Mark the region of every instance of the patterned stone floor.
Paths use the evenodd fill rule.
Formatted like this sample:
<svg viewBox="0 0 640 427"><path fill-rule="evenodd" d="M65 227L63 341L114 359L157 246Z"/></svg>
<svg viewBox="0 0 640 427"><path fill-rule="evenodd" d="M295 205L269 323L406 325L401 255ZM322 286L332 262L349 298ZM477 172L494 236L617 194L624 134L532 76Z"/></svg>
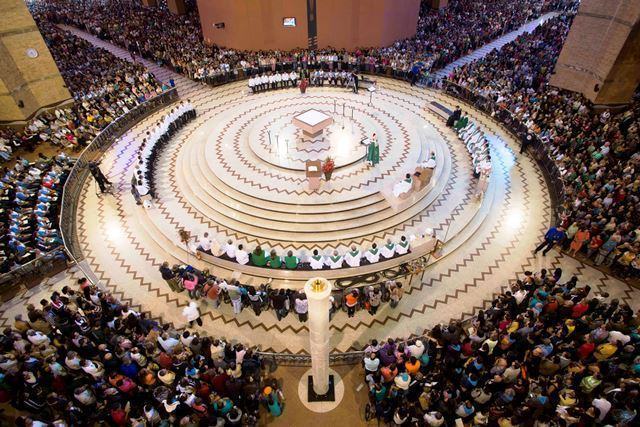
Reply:
<svg viewBox="0 0 640 427"><path fill-rule="evenodd" d="M366 247L372 242L433 227L447 243L443 257L405 285L406 293L398 308L383 307L375 317L361 311L352 319L339 312L332 321L332 345L335 350L359 349L368 339L419 333L436 323L471 316L524 271L563 266L566 275L577 274L580 280L636 306L637 292L622 282L555 252L533 258L532 250L550 223L551 207L543 177L532 158L516 155L518 144L500 126L479 112L469 111L473 119L481 123L490 140L494 167L488 191L481 202L474 199L469 155L441 119L426 107L432 100L452 109L457 102L435 91L412 88L402 82L380 78L371 107L367 95L354 95L339 89L312 87L304 98L293 89L256 95L249 94L244 82L215 88L197 84L150 63L146 64L162 79L174 78L182 97L190 98L199 116L172 139L159 160L157 184L160 196L155 208L148 210L136 206L128 189L134 154L146 129L161 115L162 111L136 125L109 150L102 164L117 189L115 196L98 197L91 182L84 187L77 219L81 243L88 262L100 281L120 298L156 317L183 327L182 309L188 302L186 295L172 293L157 272L162 261L191 263L201 268L209 267L178 244L177 229L183 227L197 234L209 229L221 239L230 237L253 246L258 242L284 250L291 247L301 251L359 243ZM259 143L265 151L271 149L264 129L283 129L282 118L312 106L332 114L334 101L354 109L353 120L347 112L343 128L354 139L376 130L381 140L382 163L375 169L358 162L337 169L334 180L317 194L306 191L301 172L278 167L265 160L266 155L248 142ZM270 311L257 317L248 309L235 317L227 305L215 310L201 303L207 333L262 346L263 350L304 352L308 341L308 328L291 315L279 322ZM385 194L391 184L430 150L438 154L435 184L410 203L394 210ZM28 301L38 301L45 293L76 278L70 274L55 283L45 284L3 306L0 321L7 325ZM127 53L74 29L76 33L122 57ZM343 132L342 123L335 123L330 133ZM286 283L273 283L277 286L293 286Z"/></svg>

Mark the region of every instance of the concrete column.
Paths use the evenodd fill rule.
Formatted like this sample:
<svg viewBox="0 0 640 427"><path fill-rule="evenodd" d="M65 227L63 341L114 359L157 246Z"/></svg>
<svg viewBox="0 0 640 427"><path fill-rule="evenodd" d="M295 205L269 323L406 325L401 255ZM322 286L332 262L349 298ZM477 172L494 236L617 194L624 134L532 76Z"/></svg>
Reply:
<svg viewBox="0 0 640 427"><path fill-rule="evenodd" d="M44 109L51 108L67 102L72 102L71 96L47 46L23 0L1 0L0 5L0 122L20 126Z"/></svg>
<svg viewBox="0 0 640 427"><path fill-rule="evenodd" d="M614 106L628 104L640 81L640 0L582 0L579 9L557 62L554 72L550 81L551 85L581 93L597 106Z"/></svg>
<svg viewBox="0 0 640 427"><path fill-rule="evenodd" d="M325 395L329 388L329 340L330 336L329 331L329 297L331 293L332 286L326 279L320 278L312 278L306 282L304 288L308 301L309 331L310 340L311 370L313 381L313 388L315 393L319 395Z"/></svg>
<svg viewBox="0 0 640 427"><path fill-rule="evenodd" d="M184 0L167 0L167 4L170 11L172 13L177 15L181 15L186 13L186 8Z"/></svg>

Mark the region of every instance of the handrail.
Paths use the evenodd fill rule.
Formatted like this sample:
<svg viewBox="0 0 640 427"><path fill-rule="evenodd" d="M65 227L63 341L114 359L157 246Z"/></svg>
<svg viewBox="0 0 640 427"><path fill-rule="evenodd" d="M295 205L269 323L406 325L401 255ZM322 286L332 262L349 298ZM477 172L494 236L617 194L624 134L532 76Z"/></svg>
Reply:
<svg viewBox="0 0 640 427"><path fill-rule="evenodd" d="M148 116L163 107L174 101L178 98L177 88L172 88L140 104L118 118L102 130L82 152L73 166L63 187L59 224L60 234L67 254L78 266L84 258L79 242L76 227L76 212L81 191L89 174L87 166L89 162L99 159L113 143L120 136L141 119ZM93 275L83 269L90 281L94 282Z"/></svg>

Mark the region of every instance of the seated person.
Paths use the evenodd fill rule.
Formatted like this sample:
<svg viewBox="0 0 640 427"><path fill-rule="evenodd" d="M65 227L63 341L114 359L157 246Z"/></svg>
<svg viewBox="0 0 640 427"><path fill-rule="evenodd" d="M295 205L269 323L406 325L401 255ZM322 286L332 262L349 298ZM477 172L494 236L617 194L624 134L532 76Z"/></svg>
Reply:
<svg viewBox="0 0 640 427"><path fill-rule="evenodd" d="M362 256L359 250L358 251L356 247L357 246L353 245L351 247L351 251L347 253L344 257L344 259L350 268L351 267L356 267L360 266Z"/></svg>
<svg viewBox="0 0 640 427"><path fill-rule="evenodd" d="M267 257L265 251L258 245L252 253L251 256L251 261L255 266L262 267L266 266L267 262Z"/></svg>
<svg viewBox="0 0 640 427"><path fill-rule="evenodd" d="M267 265L268 267L277 269L281 267L282 263L280 256L278 256L274 248L270 251L270 255L267 261Z"/></svg>
<svg viewBox="0 0 640 427"><path fill-rule="evenodd" d="M209 236L208 232L205 232L202 238L198 241L197 250L212 255L211 249L212 245L212 242Z"/></svg>
<svg viewBox="0 0 640 427"><path fill-rule="evenodd" d="M376 243L373 243L371 248L365 253L365 257L369 263L373 264L378 262L380 258L380 252L378 248Z"/></svg>
<svg viewBox="0 0 640 427"><path fill-rule="evenodd" d="M236 256L236 250L237 250L235 245L231 239L229 239L223 248L224 254L224 255L230 259L234 259Z"/></svg>
<svg viewBox="0 0 640 427"><path fill-rule="evenodd" d="M332 269L335 269L343 267L342 266L343 261L343 257L339 255L337 250L333 250L333 255L328 257L326 261L328 266Z"/></svg>
<svg viewBox="0 0 640 427"><path fill-rule="evenodd" d="M409 243L405 236L402 236L400 241L396 246L396 252L398 255L402 255L406 254L409 250Z"/></svg>
<svg viewBox="0 0 640 427"><path fill-rule="evenodd" d="M320 256L317 249L314 249L313 254L309 261L310 263L310 267L314 270L318 270L323 268L325 264L324 258L321 254Z"/></svg>
<svg viewBox="0 0 640 427"><path fill-rule="evenodd" d="M393 258L395 256L396 246L392 241L391 239L387 239L387 244L381 248L380 252L381 256L382 256L387 259Z"/></svg>
<svg viewBox="0 0 640 427"><path fill-rule="evenodd" d="M240 263L238 264L244 265L248 264L249 260L249 255L245 250L244 252L243 246L244 245L240 244L235 252L235 256L236 262Z"/></svg>
<svg viewBox="0 0 640 427"><path fill-rule="evenodd" d="M393 194L396 198L406 194L411 190L413 180L410 173L405 174L405 179L395 184L393 188Z"/></svg>
<svg viewBox="0 0 640 427"><path fill-rule="evenodd" d="M285 266L288 269L295 269L298 267L299 261L300 261L298 257L294 256L291 250L287 252L287 255L284 260Z"/></svg>

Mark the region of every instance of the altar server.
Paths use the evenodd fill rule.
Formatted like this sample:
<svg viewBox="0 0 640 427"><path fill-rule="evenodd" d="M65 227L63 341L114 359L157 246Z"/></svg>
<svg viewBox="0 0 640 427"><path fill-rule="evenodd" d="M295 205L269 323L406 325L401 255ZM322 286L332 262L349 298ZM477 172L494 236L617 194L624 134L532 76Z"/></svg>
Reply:
<svg viewBox="0 0 640 427"><path fill-rule="evenodd" d="M362 256L360 252L356 247L357 246L353 245L351 247L351 251L346 254L345 253L344 259L349 266L350 267L356 267L360 266Z"/></svg>
<svg viewBox="0 0 640 427"><path fill-rule="evenodd" d="M236 247L232 240L229 239L223 248L224 253L228 258L233 259L236 257Z"/></svg>

